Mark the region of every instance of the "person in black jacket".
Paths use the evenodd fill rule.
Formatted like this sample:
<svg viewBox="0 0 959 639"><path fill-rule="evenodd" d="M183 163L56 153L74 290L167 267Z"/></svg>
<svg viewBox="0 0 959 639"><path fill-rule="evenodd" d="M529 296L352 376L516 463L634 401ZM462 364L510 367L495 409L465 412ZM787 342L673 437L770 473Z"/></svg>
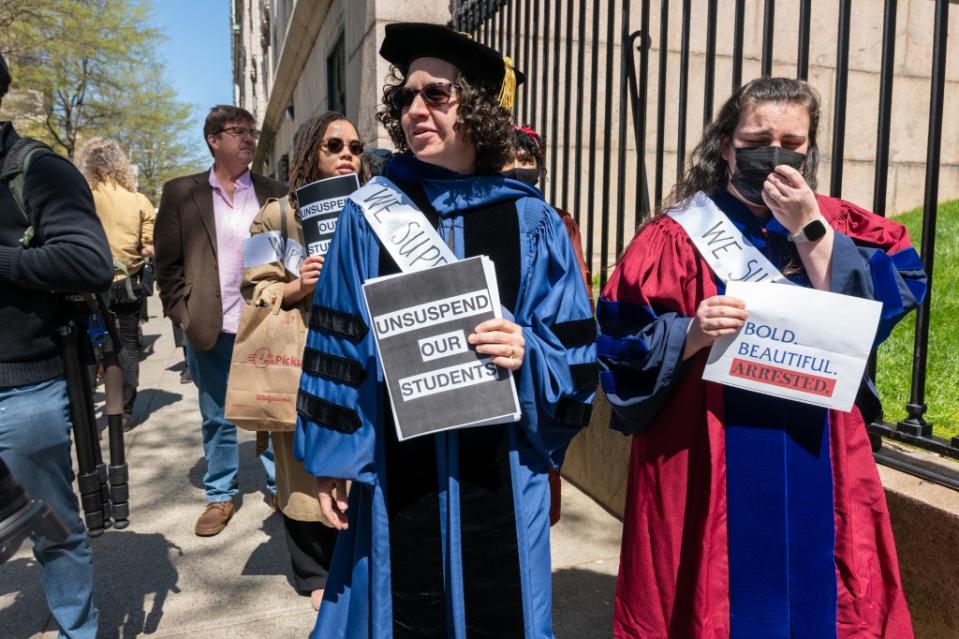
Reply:
<svg viewBox="0 0 959 639"><path fill-rule="evenodd" d="M0 181L0 327L0 457L29 494L46 502L70 530L65 542L55 543L40 536L34 539L34 554L43 571L43 583L49 608L60 629L60 637L83 639L96 637L98 616L94 601L91 550L73 489L69 409L66 385L55 335L61 292L102 292L110 287L113 275L111 253L85 179L69 161L49 151L35 157L27 168L22 193L26 219L7 181ZM5 163L20 138L10 122L0 122L0 163ZM5 95L12 78L0 53L0 100ZM26 242L25 230L33 228L33 238Z"/></svg>

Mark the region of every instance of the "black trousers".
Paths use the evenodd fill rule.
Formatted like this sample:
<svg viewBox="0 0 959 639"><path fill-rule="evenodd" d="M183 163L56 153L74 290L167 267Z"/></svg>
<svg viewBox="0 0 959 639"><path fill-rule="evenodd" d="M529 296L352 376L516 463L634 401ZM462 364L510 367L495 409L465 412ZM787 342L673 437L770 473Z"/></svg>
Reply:
<svg viewBox="0 0 959 639"><path fill-rule="evenodd" d="M318 522L306 522L293 519L283 515L286 541L291 559L295 590L301 594L306 595L317 589L325 588L328 572L336 541L337 530Z"/></svg>
<svg viewBox="0 0 959 639"><path fill-rule="evenodd" d="M139 323L143 299L132 302L119 303L111 306L111 310L115 313L117 320L117 326L120 342L119 360L123 373L123 413L125 417L131 418L136 397L139 378L140 350L139 335Z"/></svg>

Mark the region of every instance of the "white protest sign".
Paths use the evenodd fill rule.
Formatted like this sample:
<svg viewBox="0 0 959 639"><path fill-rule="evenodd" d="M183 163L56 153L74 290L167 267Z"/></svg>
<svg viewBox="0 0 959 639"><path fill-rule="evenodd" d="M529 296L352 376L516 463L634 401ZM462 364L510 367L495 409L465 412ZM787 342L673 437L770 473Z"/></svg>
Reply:
<svg viewBox="0 0 959 639"><path fill-rule="evenodd" d="M466 340L480 322L502 316L494 266L488 257L475 257L428 269L370 279L364 283L363 290L394 418L398 439L402 440L445 430L517 421L521 413L512 373L492 363L490 356L477 353Z"/></svg>
<svg viewBox="0 0 959 639"><path fill-rule="evenodd" d="M843 411L851 411L876 333L882 306L879 302L802 287L765 283L729 281L725 294L744 300L749 317L744 327L734 335L719 339L713 344L702 379L752 391Z"/></svg>
<svg viewBox="0 0 959 639"><path fill-rule="evenodd" d="M350 197L361 209L371 227L400 268L405 273L455 262L457 258L409 197L387 179L379 176L373 178L363 187L354 192Z"/></svg>
<svg viewBox="0 0 959 639"><path fill-rule="evenodd" d="M273 262L281 262L289 272L296 277L300 276L299 267L305 256L304 248L295 240L291 238L284 239L280 231L276 230L252 236L244 241L244 265L246 269Z"/></svg>

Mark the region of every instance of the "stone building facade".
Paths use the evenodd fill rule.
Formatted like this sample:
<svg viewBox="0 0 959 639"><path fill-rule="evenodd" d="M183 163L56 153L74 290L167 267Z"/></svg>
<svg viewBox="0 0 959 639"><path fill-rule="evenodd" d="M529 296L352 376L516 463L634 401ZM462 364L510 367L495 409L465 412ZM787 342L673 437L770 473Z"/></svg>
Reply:
<svg viewBox="0 0 959 639"><path fill-rule="evenodd" d="M370 147L389 145L384 131L377 127L374 115L389 65L377 55L386 24L399 21L450 22L449 0L232 0L234 103L251 111L263 133L254 162L255 170L282 180L287 179L293 136L299 126L314 115L330 110L340 111L357 124L360 136Z"/></svg>
<svg viewBox="0 0 959 639"><path fill-rule="evenodd" d="M376 126L374 115L388 66L377 54L385 24L394 21L451 22L451 7L469 4L447 0L232 0L234 101L254 113L264 133L255 163L256 169L283 180L288 172L287 160L296 128L315 113L337 108L356 122L363 139L373 146L389 146L384 130ZM886 207L892 214L920 205L923 198L934 4L928 0L903 0L898 10L890 160ZM869 207L872 203L883 10L883 0L862 0L855 3L851 23L844 165L843 196ZM809 80L822 94L820 190L828 192L839 0L824 0L813 5ZM956 119L947 116L956 108L959 97L959 43L952 37L948 42L946 101L939 194L941 201L959 197L959 135ZM686 159L701 135L706 11L692 12L686 147ZM798 0L783 0L776 5L774 74L795 75ZM732 46L732 6L721 2L718 16L715 109L728 96ZM764 0L746 0L743 81L759 74ZM619 104L619 58L617 54L613 85L607 88L598 77L595 98L573 108L582 109L591 125L617 131L619 108L613 108L610 121L604 122L602 113L592 113L608 96ZM675 105L679 82L677 74L681 27L679 3L673 3L669 23L667 101ZM677 155L675 108L666 112L665 190L672 185ZM656 65L651 62L646 164L652 167L655 145ZM627 194L633 193L636 157L630 120L627 141ZM600 12L603 24L596 50L605 50L606 2L587 2L586 21L591 23L594 10ZM547 103L549 87L535 81L521 91L521 100L535 90L542 106ZM558 154L569 130L548 131L549 153ZM552 38L539 33L529 39L534 47L553 46ZM638 2L632 2L629 32L639 29ZM587 202L556 202L572 210L588 209ZM950 15L950 34L959 29L959 10ZM658 15L653 10L649 33L659 34ZM551 4L565 12L580 2ZM650 53L653 62L660 53L654 37ZM542 10L550 0L532 0L525 5L539 4ZM617 11L615 32L619 34L621 16ZM587 56L594 51L587 32ZM628 194L626 210L634 207ZM602 204L597 195L592 207Z"/></svg>

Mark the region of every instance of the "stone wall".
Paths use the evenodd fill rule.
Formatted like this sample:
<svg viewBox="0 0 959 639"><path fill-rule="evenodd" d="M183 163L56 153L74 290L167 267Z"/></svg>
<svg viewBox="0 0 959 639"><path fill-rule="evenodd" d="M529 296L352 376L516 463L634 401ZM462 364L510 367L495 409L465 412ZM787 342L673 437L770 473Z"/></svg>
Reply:
<svg viewBox="0 0 959 639"><path fill-rule="evenodd" d="M254 163L254 170L276 176L281 157L291 151L293 136L302 122L329 109L327 90L327 60L338 38L343 34L346 57L346 116L357 124L360 137L371 147L389 146L388 138L374 118L389 65L377 55L386 24L398 21L448 22L450 17L448 0L420 0L400 2L385 0L286 0L268 7L262 1L234 0L234 6L249 4L247 18L251 22L256 19L256 12L270 12L269 31L276 36L267 41L266 49L255 54L269 62L263 68L271 69L270 78L259 78L270 94L262 107L254 111L263 134ZM238 99L243 107L252 91L238 89L251 84L249 69L235 73ZM253 27L243 24L239 29L246 34Z"/></svg>
<svg viewBox="0 0 959 639"><path fill-rule="evenodd" d="M376 55L385 24L394 21L449 21L449 0L392 1L386 0L285 0L272 6L269 30L279 35L266 51L247 54L270 61L259 68L274 70L269 78L258 77L259 89L249 82L250 70L237 76L245 90L237 90L241 105L254 108L265 132L256 167L272 173L280 156L289 151L296 126L326 107L326 58L340 32L346 35L348 116L357 122L361 136L374 146L389 146L388 138L373 118L388 65ZM931 68L934 3L929 0L903 0L898 8L887 211L898 212L920 205L923 198ZM848 90L842 196L868 207L873 205L883 10L883 0L856 0L851 19ZM829 191L839 0L813 2L809 80L822 95L820 191ZM589 3L585 24L591 25L593 8L602 11L600 35L595 52L601 57L595 95L588 62L584 81L587 98L582 105L572 104L572 123L582 116L596 130L596 151L603 156L603 132L610 130L615 148L619 124L619 49L613 57L613 85L605 87L606 5ZM669 15L667 105L665 121L664 192L668 192L676 175L681 7L674 2ZM694 11L691 20L686 159L702 133L706 28L706 11ZM774 74L796 75L799 0L782 0L776 3ZM714 111L731 92L733 6L722 3L718 17ZM944 118L939 200L959 198L959 119ZM759 75L764 0L746 0L745 11L743 80ZM651 10L650 33L654 36L650 56L645 165L654 167L655 153L659 14L656 6ZM959 106L959 42L953 37L948 44L945 110L947 116ZM636 153L630 117L627 128L626 201L624 212L612 211L613 215L625 214L630 228L637 190L635 179ZM250 24L240 23L244 42L255 48L263 0L233 0ZM543 83L541 74L527 83L527 91L536 91L537 103L562 106L561 95L576 92L576 77L569 78L555 97L550 82ZM555 180L564 174L562 146L576 127L566 125L565 112L560 112L560 131L548 131L549 153L558 154ZM557 201L570 211L604 210L600 186L604 179L601 158L593 171L597 193L593 201ZM639 2L631 2L629 31L640 29ZM950 12L950 33L959 31L959 11ZM609 180L615 186L618 180L614 147ZM565 46L561 46L562 55L550 62L565 68ZM609 120L603 107L606 97L614 101ZM622 15L617 11L613 32L620 34ZM587 62L595 49L587 38L585 52ZM264 90L269 94L266 108L258 103ZM593 232L599 255L599 224ZM569 174L577 179L572 155ZM531 42L543 46L542 33ZM577 14L572 27L575 35L579 27Z"/></svg>
<svg viewBox="0 0 959 639"><path fill-rule="evenodd" d="M548 164L555 157L556 169L548 178L546 190L552 202L585 220L590 209L596 218L593 229L582 228L584 238L591 232L593 240L593 274L611 265L616 258L615 233L609 232L607 263L601 263L601 215L623 218L627 241L636 223L634 214L640 190L636 178L638 156L631 117L627 109L625 169L621 175L617 163L619 123L621 47L614 48L612 58L606 56L607 3L588 3L586 14L584 100L571 100L569 119L564 105L567 95L578 96L579 16L575 11L573 23L572 76L563 75L558 93L553 88L552 75L542 76L542 30L531 38L540 50L538 70L521 91L517 119L542 131L546 127ZM932 56L934 2L927 0L899 0L898 11L886 210L890 215L920 206L923 202ZM852 4L843 173L841 197L873 209L884 0L858 0ZM821 93L819 192L830 193L839 0L817 0L812 6L809 82ZM670 4L665 91L663 193L668 193L677 175L679 81L682 16L681 2ZM948 39L947 74L938 201L959 198L959 120L951 116L959 107L959 39ZM706 22L705 3L693 3L690 36L685 155L686 162L702 135L704 109ZM645 162L650 199L655 198L654 177L657 122L659 39L659 3L651 3L649 31L653 42L649 55ZM776 3L773 74L796 76L799 0L781 0ZM713 108L714 115L731 93L734 11L732 2L719 4ZM745 0L743 82L760 75L764 0ZM566 69L566 6L564 2L559 60L549 36L550 65ZM568 139L575 150L577 124L582 117L584 152L569 154L569 168L565 167L563 147ZM640 1L630 2L629 33L640 30ZM594 8L599 10L599 37L594 48L591 38ZM573 188L564 185L563 175L582 186L581 198L575 201ZM959 11L951 11L949 33L959 33ZM622 29L622 11L615 12L613 30L617 40ZM617 185L624 181L625 204L617 210ZM604 165L606 132L610 135L608 179ZM594 54L599 56L595 89L590 67ZM533 92L538 113L524 113L524 104L533 105ZM596 154L594 170L588 170L590 147ZM553 110L558 103L558 129L552 127ZM587 182L595 182L594 198L587 197ZM533 66L522 58L519 64L529 73ZM611 69L612 84L606 86L606 70ZM602 184L609 183L608 197L604 197ZM607 118L605 105L609 99L612 107ZM589 147L590 134L595 135L596 144ZM522 50L514 46L513 56Z"/></svg>

